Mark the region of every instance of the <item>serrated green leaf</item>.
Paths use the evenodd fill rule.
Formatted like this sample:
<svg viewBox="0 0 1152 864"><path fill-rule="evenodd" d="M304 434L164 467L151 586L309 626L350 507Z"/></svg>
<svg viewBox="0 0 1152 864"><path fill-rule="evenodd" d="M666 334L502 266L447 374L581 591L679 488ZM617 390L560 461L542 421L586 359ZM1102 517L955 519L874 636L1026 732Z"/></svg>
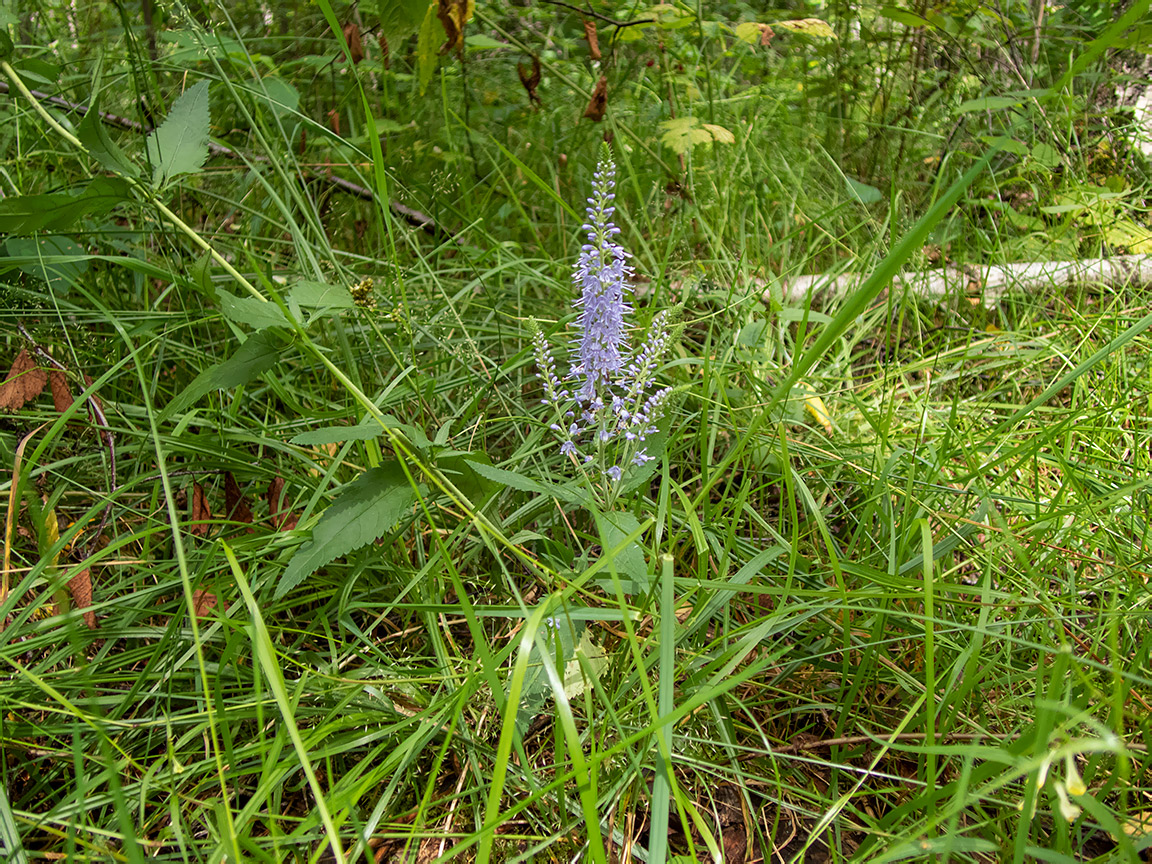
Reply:
<svg viewBox="0 0 1152 864"><path fill-rule="evenodd" d="M135 177L139 176L139 169L111 138L100 116L98 100L93 100L77 129L77 136L92 157L106 170L119 174Z"/></svg>
<svg viewBox="0 0 1152 864"><path fill-rule="evenodd" d="M4 245L9 256L22 271L46 282L53 293L59 296L66 296L68 291L88 268L89 256L84 248L66 236L43 236L35 238L9 238Z"/></svg>
<svg viewBox="0 0 1152 864"><path fill-rule="evenodd" d="M300 433L289 440L290 444L301 446L323 446L351 441L373 440L383 435L383 428L378 422L369 421L355 426L339 426L325 427Z"/></svg>
<svg viewBox="0 0 1152 864"><path fill-rule="evenodd" d="M687 155L696 144L712 142L712 135L707 131L700 127L698 118L691 116L686 116L662 122L658 126L664 131L661 137L661 142L680 155Z"/></svg>
<svg viewBox="0 0 1152 864"><path fill-rule="evenodd" d="M84 216L96 214L102 215L129 198L129 188L127 182L119 178L98 177L76 194L55 193L9 197L0 201L0 233L23 235L46 230L60 232L67 231Z"/></svg>
<svg viewBox="0 0 1152 864"><path fill-rule="evenodd" d="M407 37L419 28L432 4L425 0L379 0L378 11L381 31L390 42L396 42Z"/></svg>
<svg viewBox="0 0 1152 864"><path fill-rule="evenodd" d="M273 367L279 360L284 341L275 330L254 333L227 359L210 367L199 375L165 407L161 415L162 421L182 410L213 390L228 389L246 384Z"/></svg>
<svg viewBox="0 0 1152 864"><path fill-rule="evenodd" d="M201 81L186 90L176 101L164 122L148 136L146 143L148 156L153 168L153 185L160 187L177 175L199 172L207 158L210 126L209 95L208 81Z"/></svg>
<svg viewBox="0 0 1152 864"><path fill-rule="evenodd" d="M423 95L437 67L439 56L437 43L442 39L443 29L436 16L436 5L429 5L420 27L417 42L417 61L418 87L419 95Z"/></svg>
<svg viewBox="0 0 1152 864"><path fill-rule="evenodd" d="M418 490L413 487L399 462L392 461L378 467L370 469L343 489L338 499L323 513L312 532L312 539L300 547L288 564L275 591L275 597L280 598L321 567L377 539L395 528L418 500Z"/></svg>
<svg viewBox="0 0 1152 864"><path fill-rule="evenodd" d="M715 124L702 124L702 128L709 134L714 142L719 143L731 144L735 142L734 134L726 128Z"/></svg>
<svg viewBox="0 0 1152 864"><path fill-rule="evenodd" d="M288 327L288 322L281 308L274 303L262 301L252 296L238 297L217 288L216 295L222 314L235 323L245 325L257 330L273 327Z"/></svg>
<svg viewBox="0 0 1152 864"><path fill-rule="evenodd" d="M805 36L818 39L835 39L835 33L831 26L821 19L813 18L806 18L774 22L772 27L790 31Z"/></svg>

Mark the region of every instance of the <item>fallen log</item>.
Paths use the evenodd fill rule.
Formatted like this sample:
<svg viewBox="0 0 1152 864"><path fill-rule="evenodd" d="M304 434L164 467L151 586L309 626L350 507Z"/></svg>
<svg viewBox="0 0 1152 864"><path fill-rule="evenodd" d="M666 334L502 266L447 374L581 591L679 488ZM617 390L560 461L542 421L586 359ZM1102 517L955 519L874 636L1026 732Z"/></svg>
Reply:
<svg viewBox="0 0 1152 864"><path fill-rule="evenodd" d="M908 291L918 297L936 301L950 295L963 294L991 308L1007 293L1015 291L1034 293L1054 286L1097 285L1116 287L1131 284L1152 284L1152 255L1119 255L1106 258L993 265L953 265L937 270L904 273L895 278L890 290ZM857 271L838 274L816 274L782 278L777 281L759 280L764 304L774 300L785 305L800 305L810 302L823 302L848 295L865 281L869 274Z"/></svg>

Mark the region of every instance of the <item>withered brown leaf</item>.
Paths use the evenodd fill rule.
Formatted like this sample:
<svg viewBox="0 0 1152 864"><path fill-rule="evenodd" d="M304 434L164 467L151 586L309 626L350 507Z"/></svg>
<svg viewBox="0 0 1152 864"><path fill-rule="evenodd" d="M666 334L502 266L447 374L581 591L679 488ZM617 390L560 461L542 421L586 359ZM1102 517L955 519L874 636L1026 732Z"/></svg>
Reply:
<svg viewBox="0 0 1152 864"><path fill-rule="evenodd" d="M83 616L86 626L90 629L96 629L97 625L95 615L91 609L92 603L92 586L89 568L84 568L69 579L67 586L75 606L80 609L85 610Z"/></svg>
<svg viewBox="0 0 1152 864"><path fill-rule="evenodd" d="M385 35L382 30L378 36L378 46L382 55L382 64L385 71L390 70L390 47Z"/></svg>
<svg viewBox="0 0 1152 864"><path fill-rule="evenodd" d="M348 47L349 57L354 65L358 65L364 58L364 54L361 36L359 26L354 22L348 22L343 29L343 34Z"/></svg>
<svg viewBox="0 0 1152 864"><path fill-rule="evenodd" d="M284 480L276 476L269 485L267 496L269 507L270 519L274 528L279 531L289 531L294 529L298 522L298 515L284 510Z"/></svg>
<svg viewBox="0 0 1152 864"><path fill-rule="evenodd" d="M249 524L253 522L253 515L239 485L231 472L226 472L224 485L225 493L225 509L226 517L229 521L240 522ZM252 532L251 527L247 531Z"/></svg>
<svg viewBox="0 0 1152 864"><path fill-rule="evenodd" d="M64 372L58 369L53 369L48 372L51 392L56 410L62 413L72 406L74 400Z"/></svg>
<svg viewBox="0 0 1152 864"><path fill-rule="evenodd" d="M597 61L602 59L600 49L598 43L598 36L595 22L586 18L583 23L586 38L589 44L589 55L591 60Z"/></svg>
<svg viewBox="0 0 1152 864"><path fill-rule="evenodd" d="M193 609L195 617L199 620L204 618L216 607L218 600L216 595L212 592L205 589L198 589L193 592Z"/></svg>
<svg viewBox="0 0 1152 864"><path fill-rule="evenodd" d="M189 530L194 536L205 537L210 529L207 520L211 520L212 516L201 486L198 482L193 482L193 488L191 518L193 523Z"/></svg>
<svg viewBox="0 0 1152 864"><path fill-rule="evenodd" d="M442 56L454 51L463 49L463 28L466 22L471 19L474 8L474 0L437 0L437 16L441 22L448 38L438 51Z"/></svg>
<svg viewBox="0 0 1152 864"><path fill-rule="evenodd" d="M26 349L22 349L16 357L5 380L0 385L0 410L19 411L25 403L39 396L47 383L48 377L46 372L38 366Z"/></svg>
<svg viewBox="0 0 1152 864"><path fill-rule="evenodd" d="M600 122L603 118L607 107L607 76L602 74L596 85L583 116L596 122Z"/></svg>
<svg viewBox="0 0 1152 864"><path fill-rule="evenodd" d="M536 55L531 55L531 67L524 64L517 63L517 72L522 85L526 91L531 104L538 106L543 104L537 92L537 88L541 80L541 65L539 59Z"/></svg>

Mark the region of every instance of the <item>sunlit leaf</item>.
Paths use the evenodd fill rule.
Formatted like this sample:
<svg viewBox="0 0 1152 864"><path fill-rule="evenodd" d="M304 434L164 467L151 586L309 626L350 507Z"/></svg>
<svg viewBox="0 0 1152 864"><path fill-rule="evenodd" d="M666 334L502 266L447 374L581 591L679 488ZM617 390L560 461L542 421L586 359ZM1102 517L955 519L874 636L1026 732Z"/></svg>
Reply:
<svg viewBox="0 0 1152 864"><path fill-rule="evenodd" d="M209 86L207 81L202 81L189 88L177 99L165 121L149 135L146 144L149 159L153 167L153 184L159 187L177 175L199 172L208 156L210 122L209 101Z"/></svg>

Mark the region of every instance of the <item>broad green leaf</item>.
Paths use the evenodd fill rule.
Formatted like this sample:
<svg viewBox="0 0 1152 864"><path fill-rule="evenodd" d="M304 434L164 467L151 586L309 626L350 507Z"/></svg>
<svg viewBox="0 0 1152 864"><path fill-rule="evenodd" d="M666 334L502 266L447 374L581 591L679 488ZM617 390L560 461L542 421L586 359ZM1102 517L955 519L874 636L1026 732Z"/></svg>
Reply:
<svg viewBox="0 0 1152 864"><path fill-rule="evenodd" d="M395 528L417 501L419 492L413 487L399 462L391 461L366 472L343 489L339 497L322 515L312 531L312 539L301 546L290 561L276 588L275 597L279 599L321 567L377 539Z"/></svg>
<svg viewBox="0 0 1152 864"><path fill-rule="evenodd" d="M301 446L321 446L352 441L372 440L379 437L384 433L381 425L373 420L353 426L339 426L325 427L300 433L290 439L289 443Z"/></svg>
<svg viewBox="0 0 1152 864"><path fill-rule="evenodd" d="M758 22L747 21L737 24L733 29L734 35L742 41L752 45L759 44L764 37L766 29L769 25L762 24Z"/></svg>
<svg viewBox="0 0 1152 864"><path fill-rule="evenodd" d="M845 178L848 185L859 202L866 205L876 203L885 199L880 190L875 187L857 180L851 177L846 176Z"/></svg>
<svg viewBox="0 0 1152 864"><path fill-rule="evenodd" d="M640 523L631 512L614 512L598 515L597 521L605 556L614 555L595 579L611 594L614 584L610 573L614 570L622 585L624 593L633 595L647 593L651 587L651 578L647 562L638 541L626 539L640 530Z"/></svg>
<svg viewBox="0 0 1152 864"><path fill-rule="evenodd" d="M731 144L735 142L734 134L726 128L718 125L705 123L707 124L702 124L702 128L708 132L714 142L718 143Z"/></svg>
<svg viewBox="0 0 1152 864"><path fill-rule="evenodd" d="M100 116L98 102L94 100L77 129L77 136L92 157L105 169L115 173L134 177L139 176L139 169L111 138Z"/></svg>
<svg viewBox="0 0 1152 864"><path fill-rule="evenodd" d="M922 17L906 10L891 6L885 6L880 10L879 15L900 24L911 27L924 27L931 26L929 22Z"/></svg>
<svg viewBox="0 0 1152 864"><path fill-rule="evenodd" d="M0 201L0 233L23 235L45 230L60 232L67 231L84 216L96 214L102 215L129 198L129 188L127 182L119 178L98 177L77 193L55 193L9 197Z"/></svg>
<svg viewBox="0 0 1152 864"><path fill-rule="evenodd" d="M381 31L388 41L398 47L398 42L416 31L421 25L431 7L437 5L426 0L378 0L378 11Z"/></svg>
<svg viewBox="0 0 1152 864"><path fill-rule="evenodd" d="M0 26L0 60L6 60L12 56L14 52L14 44L8 31L8 26Z"/></svg>
<svg viewBox="0 0 1152 864"><path fill-rule="evenodd" d="M313 307L350 308L355 305L351 293L347 287L327 284L320 282L303 280L292 284L286 299L291 303L295 303L301 306Z"/></svg>
<svg viewBox="0 0 1152 864"><path fill-rule="evenodd" d="M213 390L228 389L246 384L273 367L279 361L283 343L276 331L261 331L250 336L231 357L210 367L199 375L164 408L161 417L165 419L182 410Z"/></svg>
<svg viewBox="0 0 1152 864"><path fill-rule="evenodd" d="M222 314L235 323L244 325L260 330L270 327L288 327L288 322L281 308L274 303L262 301L250 296L238 297L217 288L216 295Z"/></svg>
<svg viewBox="0 0 1152 864"><path fill-rule="evenodd" d="M268 76L260 80L264 90L261 100L276 116L290 115L296 112L299 106L300 94L294 86L277 76Z"/></svg>
<svg viewBox="0 0 1152 864"><path fill-rule="evenodd" d="M468 48L476 50L497 50L510 48L511 46L483 34L477 34L466 37L464 41Z"/></svg>
<svg viewBox="0 0 1152 864"><path fill-rule="evenodd" d="M209 86L207 81L202 81L189 88L177 99L165 121L149 135L146 142L148 156L153 169L153 184L159 187L178 175L199 172L208 156L210 122L209 101Z"/></svg>
<svg viewBox="0 0 1152 864"><path fill-rule="evenodd" d="M479 504L499 489L500 485L479 473L473 465L481 464L491 467L491 462L486 453L477 451L469 452L451 451L437 455L436 464L439 469L453 484L461 492L474 504Z"/></svg>
<svg viewBox="0 0 1152 864"><path fill-rule="evenodd" d="M569 663L573 660L576 647L575 634L585 632L586 624L578 624L565 617L548 618L531 647L530 660L524 676L517 712L516 725L521 735L525 734L533 720L541 713L552 695L552 689L539 655L542 646L547 651L556 668L566 670Z"/></svg>
<svg viewBox="0 0 1152 864"><path fill-rule="evenodd" d="M68 291L88 268L89 256L84 248L66 236L49 236L34 238L9 238L5 244L6 251L22 271L46 282L53 293L60 296L66 296Z"/></svg>
<svg viewBox="0 0 1152 864"><path fill-rule="evenodd" d="M836 38L833 30L827 22L816 18L806 18L774 22L772 27L790 31L808 37L820 39L832 39Z"/></svg>
<svg viewBox="0 0 1152 864"><path fill-rule="evenodd" d="M706 130L700 127L698 118L691 116L687 116L660 122L659 127L664 130L660 140L676 153L682 155L689 153L696 144L712 142L712 135Z"/></svg>
<svg viewBox="0 0 1152 864"><path fill-rule="evenodd" d="M436 69L439 60L438 43L441 39L443 28L436 16L436 7L434 3L427 10L420 27L417 42L417 63L418 87L419 95L423 95Z"/></svg>
<svg viewBox="0 0 1152 864"><path fill-rule="evenodd" d="M978 111L995 111L1018 106L1022 104L1019 98L1000 96L990 96L965 101L955 110L959 113L968 113Z"/></svg>

